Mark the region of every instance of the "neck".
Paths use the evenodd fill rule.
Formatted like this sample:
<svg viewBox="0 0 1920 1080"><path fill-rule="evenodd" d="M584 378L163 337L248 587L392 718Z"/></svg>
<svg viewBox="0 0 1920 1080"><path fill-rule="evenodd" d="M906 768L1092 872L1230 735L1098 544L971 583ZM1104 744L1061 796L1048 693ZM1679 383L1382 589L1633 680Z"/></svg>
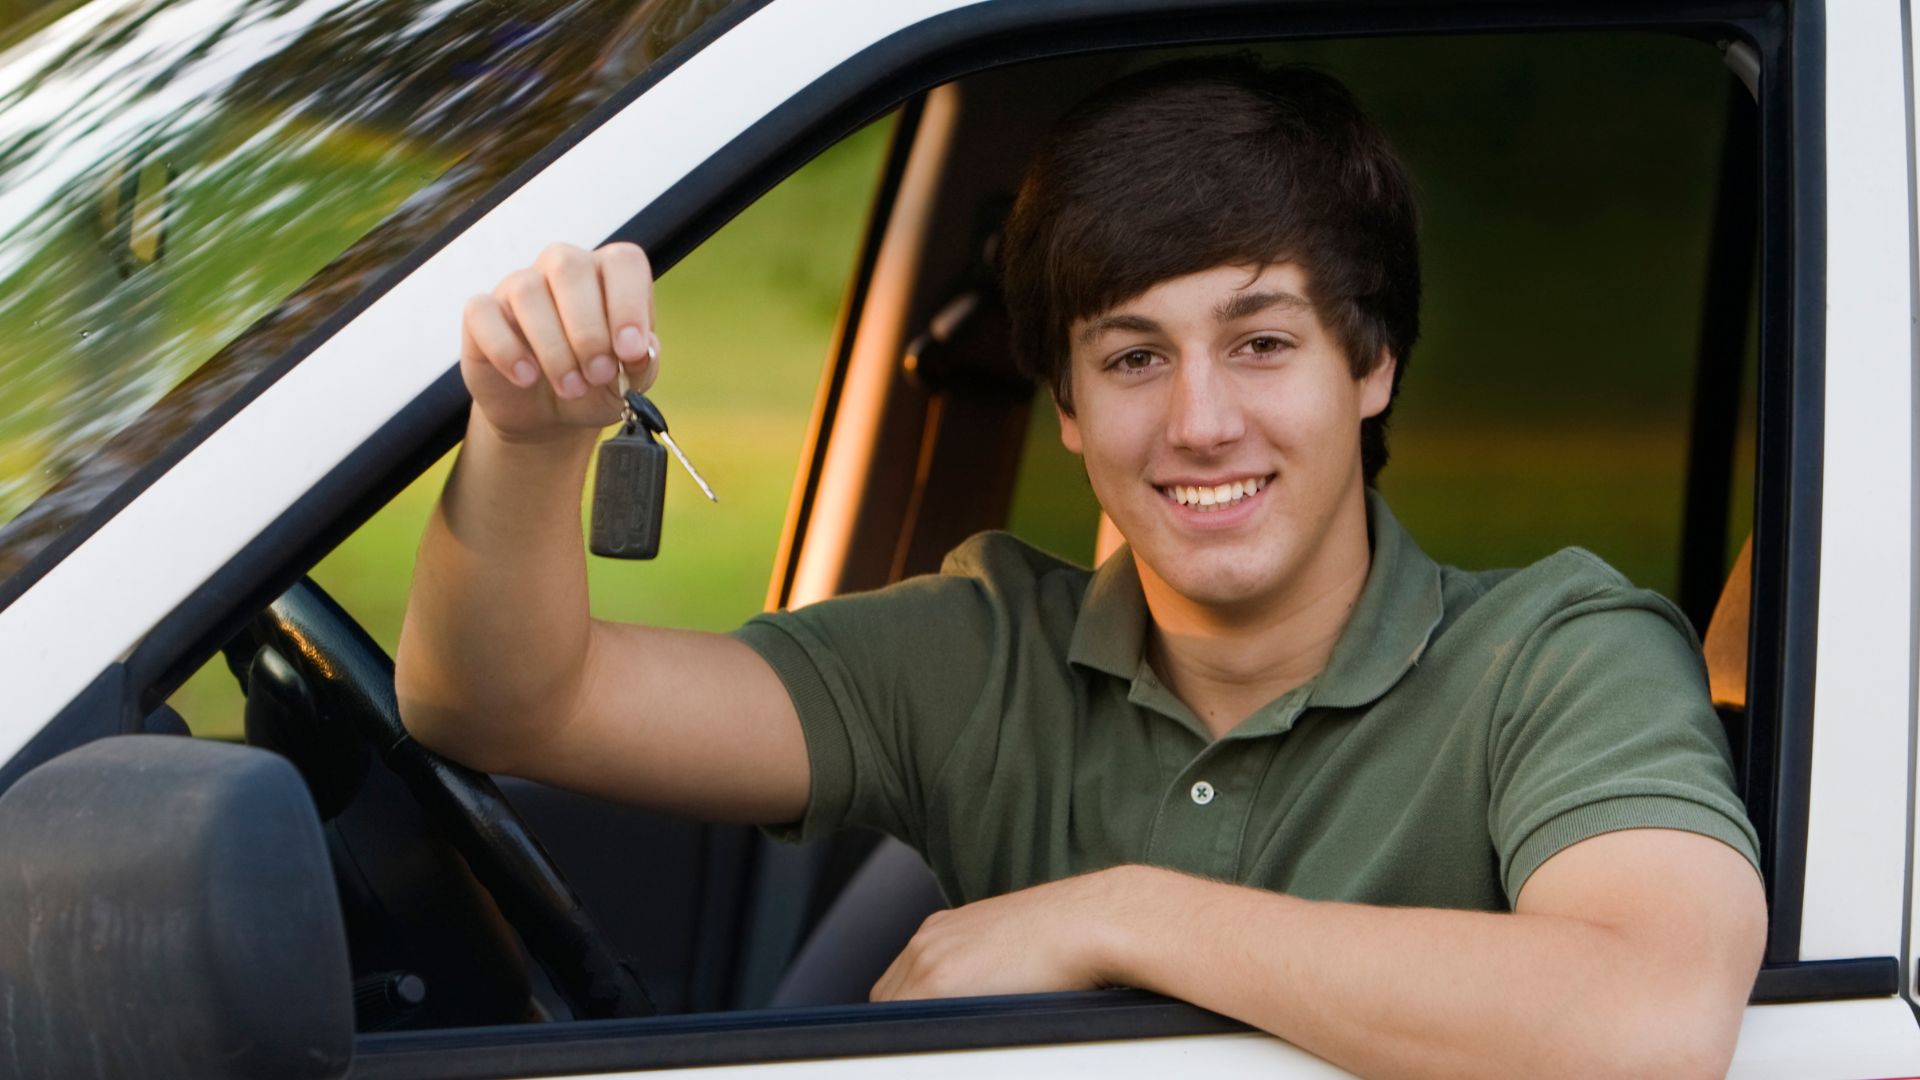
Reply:
<svg viewBox="0 0 1920 1080"><path fill-rule="evenodd" d="M1364 589L1371 562L1363 494L1357 492L1323 535L1309 540L1307 560L1267 595L1227 606L1197 602L1179 594L1143 564L1138 568L1151 618L1147 655L1159 677L1195 714L1217 739L1258 709L1322 672Z"/></svg>

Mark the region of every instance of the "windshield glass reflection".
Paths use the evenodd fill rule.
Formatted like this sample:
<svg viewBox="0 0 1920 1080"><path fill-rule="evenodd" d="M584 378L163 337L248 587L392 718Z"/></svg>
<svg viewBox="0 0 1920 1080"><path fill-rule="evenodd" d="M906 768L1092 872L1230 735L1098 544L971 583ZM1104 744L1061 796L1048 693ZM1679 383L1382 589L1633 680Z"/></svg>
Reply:
<svg viewBox="0 0 1920 1080"><path fill-rule="evenodd" d="M182 436L512 171L726 5L724 0L482 0L99 0L32 5L0 33L0 424L0 583L40 555L43 563L91 529L113 492L143 467L179 450Z"/></svg>

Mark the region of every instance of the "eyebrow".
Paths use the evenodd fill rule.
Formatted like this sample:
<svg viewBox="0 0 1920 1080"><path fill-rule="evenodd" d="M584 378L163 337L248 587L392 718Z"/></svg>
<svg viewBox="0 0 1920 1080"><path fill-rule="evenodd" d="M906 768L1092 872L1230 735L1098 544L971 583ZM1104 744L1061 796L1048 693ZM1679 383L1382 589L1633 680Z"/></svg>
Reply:
<svg viewBox="0 0 1920 1080"><path fill-rule="evenodd" d="M1228 323L1276 307L1289 311L1310 310L1312 305L1307 299L1281 289L1237 294L1214 308L1213 315L1218 323ZM1153 320L1135 313L1104 316L1091 322L1079 335L1080 344L1090 344L1109 331L1122 331L1149 334L1161 332L1162 327Z"/></svg>
<svg viewBox="0 0 1920 1080"><path fill-rule="evenodd" d="M1162 329L1158 323L1146 317L1137 315L1122 314L1105 316L1095 320L1084 329L1078 338L1082 344L1090 344L1109 331L1125 331L1146 334L1158 333Z"/></svg>
<svg viewBox="0 0 1920 1080"><path fill-rule="evenodd" d="M1233 298L1215 307L1214 314L1216 321L1224 323L1234 321L1276 307L1289 311L1309 310L1312 304L1304 298L1283 290L1272 290L1236 294Z"/></svg>

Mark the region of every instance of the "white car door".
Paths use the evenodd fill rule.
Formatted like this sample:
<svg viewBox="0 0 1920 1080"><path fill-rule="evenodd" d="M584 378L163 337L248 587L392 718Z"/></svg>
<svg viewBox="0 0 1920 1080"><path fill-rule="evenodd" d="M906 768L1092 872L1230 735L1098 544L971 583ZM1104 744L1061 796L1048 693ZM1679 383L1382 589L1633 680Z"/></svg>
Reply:
<svg viewBox="0 0 1920 1080"><path fill-rule="evenodd" d="M894 3L772 1L740 6L722 31L636 95L622 95L517 175L509 193L458 228L51 565L43 565L0 606L0 679L10 706L0 717L0 761L19 755L112 667L140 650L184 649L198 631L181 620L259 583L269 558L351 499L344 463L396 464L406 453L381 445L411 408L444 414L458 405L444 317L556 239L582 245L684 229L809 139L828 138L913 93L969 71L1053 51L1311 33L1684 25L1712 16L1680 10L1655 18L1550 6L1464 14L1456 26L1438 6L1353 13L1233 2L1207 6L1118 0L1093 14L1026 0L904 0ZM1762 834L1774 844L1772 969L1746 1016L1734 1076L1920 1074L1920 1036L1912 1012L1914 814L1912 364L1913 244L1912 29L1903 6L1859 4L1777 10L1757 5L1745 25L1766 26L1759 91L1769 117L1774 276L1762 297L1793 303L1794 319L1763 323L1763 354L1783 372L1766 398L1776 439L1763 448L1763 536L1756 544L1757 613L1775 681L1754 697L1780 719L1775 798ZM1082 1002L1020 1007L933 1003L831 1017L661 1018L601 1040L538 1032L364 1040L366 1075L491 1075L508 1052L532 1075L700 1064L703 1074L955 1075L984 1068L1036 1075L1158 1076L1174 1066L1249 1075L1341 1075L1314 1056L1185 1007L1131 1003L1119 1010ZM1819 410L1801 413L1790 402L1810 384Z"/></svg>

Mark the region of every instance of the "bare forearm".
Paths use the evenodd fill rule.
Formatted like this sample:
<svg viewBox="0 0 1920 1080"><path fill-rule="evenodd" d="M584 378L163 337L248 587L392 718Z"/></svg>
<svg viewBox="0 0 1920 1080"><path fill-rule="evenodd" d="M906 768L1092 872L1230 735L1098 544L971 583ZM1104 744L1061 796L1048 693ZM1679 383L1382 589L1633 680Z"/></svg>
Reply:
<svg viewBox="0 0 1920 1080"><path fill-rule="evenodd" d="M1602 925L1567 917L1366 906L1318 902L1136 866L1126 892L1138 900L1122 907L1109 946L1110 980L1178 997L1251 1023L1367 1076L1626 1075L1691 1075L1724 1071L1741 1012L1722 986L1704 985L1695 972L1669 971L1674 962Z"/></svg>
<svg viewBox="0 0 1920 1080"><path fill-rule="evenodd" d="M577 689L591 628L579 511L581 489L595 434L584 428L542 445L506 444L476 413L454 468L421 542L399 650L397 682L404 719L417 738L473 763L491 767L489 759L539 740L546 726L560 720Z"/></svg>

